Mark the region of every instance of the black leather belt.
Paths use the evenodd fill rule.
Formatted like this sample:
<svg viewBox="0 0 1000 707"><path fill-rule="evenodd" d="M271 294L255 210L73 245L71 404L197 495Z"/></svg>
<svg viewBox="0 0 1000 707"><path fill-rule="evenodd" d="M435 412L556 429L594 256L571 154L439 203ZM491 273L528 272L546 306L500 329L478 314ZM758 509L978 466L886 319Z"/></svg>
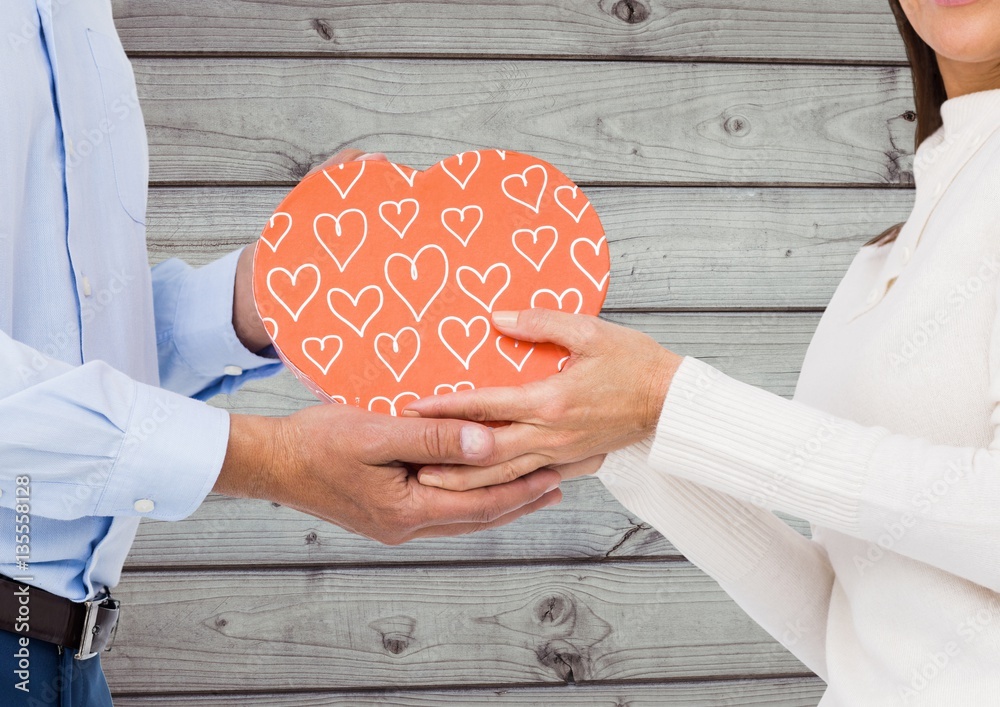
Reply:
<svg viewBox="0 0 1000 707"><path fill-rule="evenodd" d="M19 583L0 575L0 629L20 635L48 642L75 651L75 657L79 659L91 658L108 648L117 625L120 603L109 596L100 599L79 603L26 584Z"/></svg>

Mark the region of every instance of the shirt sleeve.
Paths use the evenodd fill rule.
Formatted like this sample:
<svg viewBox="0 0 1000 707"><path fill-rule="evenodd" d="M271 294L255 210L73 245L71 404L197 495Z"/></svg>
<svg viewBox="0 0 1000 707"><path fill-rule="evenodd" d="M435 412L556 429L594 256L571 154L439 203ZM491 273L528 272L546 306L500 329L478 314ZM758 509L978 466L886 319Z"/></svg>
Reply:
<svg viewBox="0 0 1000 707"><path fill-rule="evenodd" d="M597 476L618 500L668 538L686 558L711 576L744 611L816 674L825 679L827 673L825 652L826 624L834 573L824 550L766 510L652 467L648 461L653 439L649 439L608 455Z"/></svg>
<svg viewBox="0 0 1000 707"><path fill-rule="evenodd" d="M15 493L18 477L29 477L32 513L62 521L88 516L145 516L165 520L177 520L193 513L214 485L228 447L229 413L167 390L139 383L100 360L76 367L48 357L0 332L0 406L0 505L12 509L18 500Z"/></svg>
<svg viewBox="0 0 1000 707"><path fill-rule="evenodd" d="M870 542L888 542L887 549L946 571L996 591L1000 591L1000 447L995 440L986 448L940 445L926 439L893 432L883 426L865 426L731 378L699 359L685 356L671 383L648 457L651 468L706 486L766 509L783 511L813 523ZM999 370L998 346L991 345L991 370ZM994 405L992 416L994 431L1000 419L1000 410ZM991 382L993 400L998 400L998 379Z"/></svg>
<svg viewBox="0 0 1000 707"><path fill-rule="evenodd" d="M235 272L241 249L196 270L179 259L169 259L153 267L152 274L160 376L160 383L165 389L203 400L221 393L232 393L248 381L276 374L282 370L283 365L271 346L259 354L249 351L238 338L232 324Z"/></svg>

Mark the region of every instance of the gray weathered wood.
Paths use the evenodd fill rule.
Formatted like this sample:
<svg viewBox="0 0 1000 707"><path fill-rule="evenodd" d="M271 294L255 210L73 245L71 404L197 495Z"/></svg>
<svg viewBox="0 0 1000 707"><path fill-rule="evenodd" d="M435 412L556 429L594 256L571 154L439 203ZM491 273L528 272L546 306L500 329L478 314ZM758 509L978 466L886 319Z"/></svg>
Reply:
<svg viewBox="0 0 1000 707"><path fill-rule="evenodd" d="M593 187L587 190L609 236L613 270L605 310L751 309L824 307L861 244L893 223L905 220L912 205L913 191L896 189L748 188L659 188ZM153 261L178 256L198 266L257 238L270 215L287 193L287 188L158 188L151 191L147 237Z"/></svg>
<svg viewBox="0 0 1000 707"><path fill-rule="evenodd" d="M338 692L224 696L219 695L160 697L115 697L115 707L185 706L192 707L437 707L444 705L476 706L480 705L572 707L717 707L724 705L744 707L815 707L825 690L825 684L816 677L669 683L645 685L572 685L565 688L514 688L467 690L445 690L374 692Z"/></svg>
<svg viewBox="0 0 1000 707"><path fill-rule="evenodd" d="M322 3L312 0L257 2L250 0L114 0L115 17L126 48L132 54L297 54L339 56L535 56L631 58L704 58L876 62L904 62L905 53L886 1L876 0L846 0L834 4L820 0L801 0L791 3L774 0L703 2L696 0L604 0L589 2L574 0L507 0L503 2L370 0L363 3Z"/></svg>
<svg viewBox="0 0 1000 707"><path fill-rule="evenodd" d="M391 547L349 533L300 512L263 501L232 499L212 494L191 517L177 522L149 521L142 523L126 567L172 569L196 567L329 566L463 562L509 562L630 558L680 559L680 553L656 531L620 505L597 479L582 478L563 483L564 500L557 506L524 518L509 527L453 538L416 540L403 546ZM808 536L807 523L788 518L789 524Z"/></svg>
<svg viewBox="0 0 1000 707"><path fill-rule="evenodd" d="M808 670L753 622L701 571L681 561L533 566L284 571L127 574L117 592L126 606L114 649L104 664L111 684L118 693L236 691L415 686L468 686L721 677L809 675Z"/></svg>
<svg viewBox="0 0 1000 707"><path fill-rule="evenodd" d="M150 138L154 182L295 183L312 166L346 145L393 154L396 159L421 168L455 152L481 147L499 147L527 152L552 162L580 184L643 183L910 184L914 125L902 116L913 107L908 68L693 63L394 60L219 59L214 61L146 58L134 62Z"/></svg>

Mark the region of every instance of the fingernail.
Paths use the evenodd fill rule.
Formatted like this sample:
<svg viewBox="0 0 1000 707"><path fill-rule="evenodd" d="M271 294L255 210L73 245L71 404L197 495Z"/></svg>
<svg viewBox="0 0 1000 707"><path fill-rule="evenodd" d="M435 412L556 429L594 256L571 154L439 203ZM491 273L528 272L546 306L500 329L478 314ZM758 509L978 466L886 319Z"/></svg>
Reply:
<svg viewBox="0 0 1000 707"><path fill-rule="evenodd" d="M405 409L401 412L401 416L408 417L420 417L420 413L414 410Z"/></svg>
<svg viewBox="0 0 1000 707"><path fill-rule="evenodd" d="M357 161L369 159L387 159L387 156L383 153L364 153L355 158Z"/></svg>
<svg viewBox="0 0 1000 707"><path fill-rule="evenodd" d="M554 496L553 498L547 501L544 507L545 508L551 507L559 504L562 500L562 496Z"/></svg>
<svg viewBox="0 0 1000 707"><path fill-rule="evenodd" d="M548 493L556 489L560 486L561 481L561 480L557 481L552 485L547 488L545 493Z"/></svg>
<svg viewBox="0 0 1000 707"><path fill-rule="evenodd" d="M517 325L517 312L513 311L496 311L492 313L492 319L495 325L502 327L512 327Z"/></svg>
<svg viewBox="0 0 1000 707"><path fill-rule="evenodd" d="M476 455L482 452L486 443L486 435L484 431L481 427L473 426L465 426L461 431L461 446L464 453L468 455Z"/></svg>
<svg viewBox="0 0 1000 707"><path fill-rule="evenodd" d="M439 474L427 472L427 473L419 473L419 482L424 485L439 488L443 486L443 482L442 478Z"/></svg>

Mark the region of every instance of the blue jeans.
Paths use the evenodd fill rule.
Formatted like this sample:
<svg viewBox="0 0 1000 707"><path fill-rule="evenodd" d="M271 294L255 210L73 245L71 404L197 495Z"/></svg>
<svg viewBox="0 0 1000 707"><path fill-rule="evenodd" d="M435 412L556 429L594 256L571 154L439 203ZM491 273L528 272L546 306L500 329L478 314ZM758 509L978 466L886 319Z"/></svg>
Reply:
<svg viewBox="0 0 1000 707"><path fill-rule="evenodd" d="M85 660L76 660L73 656L74 651L65 649L60 653L56 645L35 639L27 639L28 645L22 647L20 635L0 630L0 706L9 707L110 707L112 703L110 692L98 656Z"/></svg>

